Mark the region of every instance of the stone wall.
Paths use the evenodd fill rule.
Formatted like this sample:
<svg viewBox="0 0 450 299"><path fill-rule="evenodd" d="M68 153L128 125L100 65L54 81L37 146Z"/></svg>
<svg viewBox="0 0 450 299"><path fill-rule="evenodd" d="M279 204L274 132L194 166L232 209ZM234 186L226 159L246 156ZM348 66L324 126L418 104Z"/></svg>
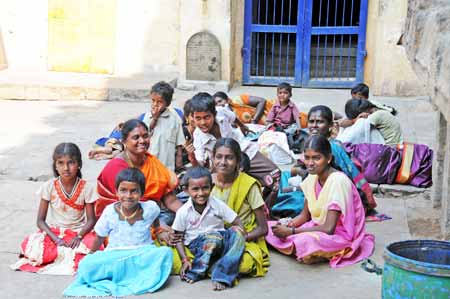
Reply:
<svg viewBox="0 0 450 299"><path fill-rule="evenodd" d="M434 184L432 198L434 207L442 209L441 227L444 238L450 239L450 112L450 12L450 2L445 0L409 0L403 40L407 55L416 73L425 84L427 93L431 98L438 111L438 119L436 131L435 159L433 165L433 180Z"/></svg>
<svg viewBox="0 0 450 299"><path fill-rule="evenodd" d="M424 87L418 79L412 68L410 63L407 58L404 47L399 44L404 27L407 11L407 0L370 0L369 0L366 41L367 56L365 60L365 81L371 88L373 95L394 96L413 96L425 94Z"/></svg>

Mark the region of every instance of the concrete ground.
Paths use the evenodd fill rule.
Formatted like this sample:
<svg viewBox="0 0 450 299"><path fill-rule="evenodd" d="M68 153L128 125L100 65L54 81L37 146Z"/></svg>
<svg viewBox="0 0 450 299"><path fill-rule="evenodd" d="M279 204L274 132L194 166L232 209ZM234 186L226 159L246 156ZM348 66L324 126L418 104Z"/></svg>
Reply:
<svg viewBox="0 0 450 299"><path fill-rule="evenodd" d="M82 171L85 178L93 182L105 163L87 160L87 153L96 139L109 133L116 123L138 115L149 108L149 102L55 101L5 101L0 102L0 215L0 298L60 298L63 290L71 281L73 277L54 277L11 271L8 266L16 261L19 245L25 235L36 230L35 221L39 199L33 194L43 182L51 176L51 156L53 148L60 142L69 141L77 143L82 148L84 163ZM142 296L142 298L212 298L298 298L304 296L311 298L380 298L381 277L363 271L359 264L339 269L331 269L326 264L309 266L299 264L293 259L271 250L271 267L266 277L257 279L242 279L237 287L218 293L212 292L209 280L190 285L180 282L178 277L172 276L165 287L155 294ZM385 246L392 242L411 238L408 222L408 209L412 206L414 215L421 209L431 209L425 193L415 197L397 196L378 197L379 211L392 216L392 220L379 223L367 223L367 230L376 236L376 248L373 258L379 264L383 263L382 255ZM426 99L402 98L376 98L380 101L397 106L406 140L433 145L435 122L435 116ZM325 104L337 111L343 112L344 103L349 98L349 90L328 90L294 89L294 98L301 111L307 111L312 105ZM231 96L245 92L266 97L275 97L275 87L239 87L230 91ZM194 93L176 90L174 105L180 106Z"/></svg>

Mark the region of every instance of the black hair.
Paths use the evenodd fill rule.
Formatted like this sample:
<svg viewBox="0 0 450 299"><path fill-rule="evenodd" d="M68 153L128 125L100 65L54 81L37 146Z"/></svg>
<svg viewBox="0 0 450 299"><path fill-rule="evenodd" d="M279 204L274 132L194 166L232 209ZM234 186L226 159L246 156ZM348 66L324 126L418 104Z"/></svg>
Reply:
<svg viewBox="0 0 450 299"><path fill-rule="evenodd" d="M215 99L217 97L222 98L220 99L228 100L229 97L228 96L225 92L219 91L217 92L213 95L213 99Z"/></svg>
<svg viewBox="0 0 450 299"><path fill-rule="evenodd" d="M340 171L342 171L342 169L336 164L335 159L333 155L331 145L327 137L326 137L322 135L313 135L309 137L308 137L305 143L304 152L308 149L310 149L320 153L324 155L325 157L330 158L331 156L331 161L329 165L330 166Z"/></svg>
<svg viewBox="0 0 450 299"><path fill-rule="evenodd" d="M136 128L140 126L142 126L147 132L148 130L148 129L147 125L143 122L137 119L130 119L123 124L121 131L122 137L122 141L125 141L128 137L129 133Z"/></svg>
<svg viewBox="0 0 450 299"><path fill-rule="evenodd" d="M146 186L146 182L144 174L138 169L136 168L125 168L118 173L115 179L115 185L116 191L118 190L120 183L125 182L123 181L135 183L139 186L141 196L144 194Z"/></svg>
<svg viewBox="0 0 450 299"><path fill-rule="evenodd" d="M56 160L64 156L69 156L69 157L77 162L79 167L77 173L77 177L82 178L81 168L82 166L82 161L81 152L79 148L76 144L72 143L60 143L55 147L52 158L53 160L52 166L54 177L58 177L59 175L56 168Z"/></svg>
<svg viewBox="0 0 450 299"><path fill-rule="evenodd" d="M347 118L349 119L353 119L357 118L360 113L366 112L371 108L375 107L371 102L367 100L355 99L351 99L346 102L345 107L345 113Z"/></svg>
<svg viewBox="0 0 450 299"><path fill-rule="evenodd" d="M243 172L247 173L250 168L250 159L248 155L244 152L241 152L240 166L240 170Z"/></svg>
<svg viewBox="0 0 450 299"><path fill-rule="evenodd" d="M183 177L183 184L187 189L189 186L189 180L192 179L197 179L205 177L207 177L211 187L212 187L212 177L211 173L208 168L204 167L192 167L188 168L184 176Z"/></svg>
<svg viewBox="0 0 450 299"><path fill-rule="evenodd" d="M289 83L285 82L283 82L277 85L277 92L280 89L286 89L292 97L292 87Z"/></svg>
<svg viewBox="0 0 450 299"><path fill-rule="evenodd" d="M359 93L367 99L369 98L369 89L368 85L367 85L363 83L360 83L351 88L351 94L355 94Z"/></svg>
<svg viewBox="0 0 450 299"><path fill-rule="evenodd" d="M192 98L190 103L191 107L191 111L192 113L197 112L210 112L216 115L215 101L214 100L212 96L208 93L204 92L199 92L201 93L198 93Z"/></svg>
<svg viewBox="0 0 450 299"><path fill-rule="evenodd" d="M230 149L233 153L234 154L237 161L237 171L240 167L241 157L242 152L239 144L235 139L231 138L219 138L221 139L217 140L213 150L213 156L215 156L217 150L221 147L225 147Z"/></svg>
<svg viewBox="0 0 450 299"><path fill-rule="evenodd" d="M192 113L191 104L191 99L189 99L184 103L183 110L183 114L185 118L190 117L188 116Z"/></svg>
<svg viewBox="0 0 450 299"><path fill-rule="evenodd" d="M332 110L328 107L324 105L318 105L311 108L308 113L308 120L313 112L320 112L322 117L331 125L333 122L333 114Z"/></svg>
<svg viewBox="0 0 450 299"><path fill-rule="evenodd" d="M326 157L328 157L332 156L332 152L330 143L326 137L321 135L313 135L309 137L308 137L305 142L305 148L304 146L305 152L308 148L309 149L313 150L322 154Z"/></svg>
<svg viewBox="0 0 450 299"><path fill-rule="evenodd" d="M151 91L151 93L155 93L161 96L168 106L171 104L172 99L174 91L173 87L168 83L163 81L160 81L152 86Z"/></svg>

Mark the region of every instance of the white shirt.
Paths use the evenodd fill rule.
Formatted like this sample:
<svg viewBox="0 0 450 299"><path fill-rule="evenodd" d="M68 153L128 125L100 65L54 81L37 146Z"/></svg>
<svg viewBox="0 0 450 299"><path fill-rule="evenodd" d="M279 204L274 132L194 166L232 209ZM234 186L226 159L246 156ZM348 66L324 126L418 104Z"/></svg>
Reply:
<svg viewBox="0 0 450 299"><path fill-rule="evenodd" d="M223 107L216 107L217 112L215 120L219 126L221 137L226 138L232 138L240 144L241 150L247 154L250 160L252 160L258 151L258 145L254 142L247 140L239 128L233 128L232 125L236 118L233 112ZM213 157L213 149L217 140L212 134L202 132L199 128L195 128L193 135L196 161L204 163L208 157L211 161Z"/></svg>
<svg viewBox="0 0 450 299"><path fill-rule="evenodd" d="M159 117L153 131L153 135L151 137L149 152L158 158L164 166L173 171L175 171L175 165L176 147L185 143L185 138L183 132L181 120L177 113L171 107L167 107L165 111ZM153 118L151 112L146 112L143 118L143 122L149 127Z"/></svg>
<svg viewBox="0 0 450 299"><path fill-rule="evenodd" d="M213 197L210 197L202 214L198 213L195 209L191 198L180 208L177 211L172 227L173 230L185 233L184 238L184 244L188 245L200 235L207 233L224 230L224 222L231 223L236 219L237 215L234 211L223 202Z"/></svg>

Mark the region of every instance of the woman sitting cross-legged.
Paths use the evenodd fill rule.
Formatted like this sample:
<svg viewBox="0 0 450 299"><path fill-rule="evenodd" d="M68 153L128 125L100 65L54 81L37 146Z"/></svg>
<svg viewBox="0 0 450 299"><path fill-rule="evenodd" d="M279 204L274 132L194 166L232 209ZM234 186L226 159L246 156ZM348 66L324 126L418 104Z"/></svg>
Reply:
<svg viewBox="0 0 450 299"><path fill-rule="evenodd" d="M290 221L286 225L279 222L269 221L269 232L266 238L267 242L284 254L296 256L297 260L309 264L321 261L328 261L331 267L335 268L355 263L371 255L374 249L374 236L365 232L365 214L358 191L350 179L343 173L336 170L333 166L333 158L329 141L324 136L316 135L308 138L305 145L305 162L309 176L300 184L305 196L305 204L301 214Z"/></svg>
<svg viewBox="0 0 450 299"><path fill-rule="evenodd" d="M164 166L155 156L148 153L150 142L150 137L148 127L141 121L136 119L132 119L125 122L121 131L123 144L125 149L122 153L108 162L98 176L97 184L97 188L100 198L96 201L95 208L96 217L99 217L107 205L117 202L118 199L115 190L115 180L118 173L122 170L129 167L138 168L144 174L146 183L145 188L142 192L142 201L154 200L160 206L161 210L159 218L161 225L165 227L169 230L175 216L174 212L183 204L175 196L173 191L177 186L178 180L175 174ZM163 239L167 241L169 237L165 236Z"/></svg>
<svg viewBox="0 0 450 299"><path fill-rule="evenodd" d="M91 248L91 252L96 252L86 256L80 264L75 281L64 291L64 296L118 296L137 295L158 290L165 282L170 274L172 266L172 252L170 248L165 246L157 247L153 244L150 231L152 225L156 232L160 231L158 216L160 211L158 206L154 201L140 202L145 188L145 178L141 171L135 168L128 168L123 170L117 175L115 184L117 192L118 202L108 205L103 212L94 229L97 236ZM108 236L108 247L104 251L96 251Z"/></svg>
<svg viewBox="0 0 450 299"><path fill-rule="evenodd" d="M215 171L213 179L215 185L212 191L212 196L223 201L238 214L243 223L246 232L245 237L246 241L245 250L241 261L239 273L256 277L265 275L269 266L269 253L264 238L267 233L267 224L264 209L264 202L258 181L245 173L240 171L241 150L239 145L234 139L228 138L222 138L217 141L213 150L213 164Z"/></svg>
<svg viewBox="0 0 450 299"><path fill-rule="evenodd" d="M326 137L330 143L333 160L337 168L348 176L355 185L361 197L366 213L378 206L376 202L369 184L364 176L350 158L342 145L331 137L333 122L333 112L328 106L319 105L311 108L308 114L308 128L310 136L315 135L320 135ZM293 192L293 188L288 186L288 177L299 175L305 177L307 174L306 167L300 159L297 164L292 168L291 172L283 172L281 177L280 186L278 197L274 203L270 198L266 199L266 203L270 211L271 216L276 219L287 217L294 217L298 215L303 208L304 199L304 195L302 191L297 189Z"/></svg>

